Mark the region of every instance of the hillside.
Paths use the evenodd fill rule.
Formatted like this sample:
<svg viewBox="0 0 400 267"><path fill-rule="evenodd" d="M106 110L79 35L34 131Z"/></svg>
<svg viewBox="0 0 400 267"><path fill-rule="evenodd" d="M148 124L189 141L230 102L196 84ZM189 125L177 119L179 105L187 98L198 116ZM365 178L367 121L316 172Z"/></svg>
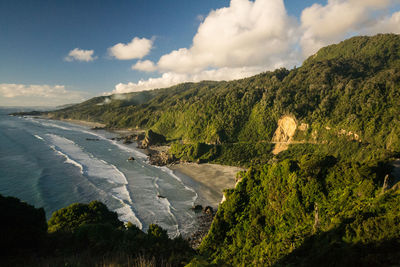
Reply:
<svg viewBox="0 0 400 267"><path fill-rule="evenodd" d="M266 72L249 78L228 82L206 82L181 84L170 88L120 95L97 97L80 104L57 111L50 114L53 118L72 118L106 123L108 127L125 128L125 127L150 129L165 136L170 140L183 140L187 143L201 142L211 144L246 142L270 142L277 127L278 120L285 115L292 115L298 126L302 124L308 127L303 131L298 131L292 140L320 142L327 139L327 135L346 135L355 137L366 144L398 152L400 142L397 137L400 132L399 114L400 108L400 93L398 89L400 82L400 36L387 34L370 37L355 37L336 45L328 46L306 60L302 67L291 70L281 69L271 72Z"/></svg>
<svg viewBox="0 0 400 267"><path fill-rule="evenodd" d="M186 83L169 88L130 94L98 98L49 114L52 118L70 118L104 122L110 127L128 127L148 129L165 136L172 144L170 153L179 159L207 161L251 167L240 175L241 179L235 189L226 191L226 200L219 208L208 235L200 247L199 256L192 260L192 265L212 263L221 266L292 266L387 266L400 264L400 227L398 169L393 170L392 161L400 155L400 35L385 34L372 37L356 37L322 49L305 61L301 67L291 70L281 69L230 82L214 82Z"/></svg>
<svg viewBox="0 0 400 267"><path fill-rule="evenodd" d="M2 214L0 248L0 266L7 266L153 266L182 266L184 262L188 262L193 256L194 252L182 238L169 239L167 231L155 224L150 225L147 234L143 232L132 223L125 224L118 219L117 213L109 210L106 205L98 201L93 201L87 204L75 203L54 212L47 223L43 208L38 209L14 197L5 197L0 194L0 213Z"/></svg>

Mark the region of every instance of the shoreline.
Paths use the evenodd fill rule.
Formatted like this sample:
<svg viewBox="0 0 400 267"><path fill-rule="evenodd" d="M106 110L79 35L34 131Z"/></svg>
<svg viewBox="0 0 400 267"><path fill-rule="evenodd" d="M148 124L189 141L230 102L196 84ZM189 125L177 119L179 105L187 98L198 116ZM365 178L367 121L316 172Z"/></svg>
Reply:
<svg viewBox="0 0 400 267"><path fill-rule="evenodd" d="M198 199L195 203L204 206L202 207L210 206L214 209L217 209L223 198L224 190L234 188L236 183L236 177L237 173L244 170L244 169L238 167L215 164L207 163L197 164L199 163L179 163L166 166L173 171L178 177L187 177L193 181L189 185L193 187L198 194ZM187 183L191 182L185 179Z"/></svg>
<svg viewBox="0 0 400 267"><path fill-rule="evenodd" d="M80 120L68 119L56 119L58 120L75 124L82 126L85 126L93 128L104 128L106 125L102 123L96 122L92 122ZM47 118L53 120L55 120L52 118Z"/></svg>
<svg viewBox="0 0 400 267"><path fill-rule="evenodd" d="M196 190L199 195L198 204L204 206L210 206L216 209L223 199L223 190L234 188L236 184L236 173L246 170L239 167L208 163L202 163L181 162L177 163L164 165L180 178L181 178ZM48 117L44 117L47 119L54 120L58 120L92 128L101 128L106 131L113 133L118 134L123 138L129 135L143 133L144 130L138 129L132 129L128 128L124 129L109 129L105 127L106 125L101 123L70 119L56 119ZM167 146L161 146L151 146L145 149L143 149L136 147L134 148L152 157L160 152L165 152ZM131 144L137 144L135 141Z"/></svg>
<svg viewBox="0 0 400 267"><path fill-rule="evenodd" d="M195 231L186 237L187 240L194 249L198 248L202 240L207 234L211 226L214 217L219 205L224 200L224 190L234 188L237 182L236 177L238 172L246 170L239 167L215 164L207 163L200 164L196 163L178 162L180 163L166 164L164 165L186 185L192 188L197 193L197 198L193 204L193 208L196 215L196 220L198 225ZM144 133L141 129L107 129L104 124L99 123L68 119L62 119L62 121L92 128L97 128L120 136L120 140L139 133ZM146 149L138 148L138 144L136 140L131 140L134 142L125 143L128 147L133 145L135 149L147 155L149 160L152 156L158 156L162 153L166 153L168 146L150 146ZM206 210L206 207L212 207L211 212ZM198 205L201 205L200 209L194 208ZM151 164L150 159L149 164L155 166L158 164ZM46 119L55 120L47 117Z"/></svg>
<svg viewBox="0 0 400 267"><path fill-rule="evenodd" d="M210 206L216 209L223 199L223 190L234 188L236 184L236 176L238 172L246 170L239 167L208 163L202 163L180 162L178 163L168 164L164 165L176 175L194 188L199 195L198 199L195 204L199 204L203 206ZM57 120L88 127L101 129L115 134L119 134L122 139L127 136L145 132L141 129L124 128L119 129L105 128L106 125L98 122L90 122L82 120L68 119L57 119L45 116L41 118L52 120ZM134 148L150 157L157 155L161 152L166 152L167 146L159 145L155 146L151 146L145 149L136 147ZM132 142L132 144L137 144L137 142Z"/></svg>

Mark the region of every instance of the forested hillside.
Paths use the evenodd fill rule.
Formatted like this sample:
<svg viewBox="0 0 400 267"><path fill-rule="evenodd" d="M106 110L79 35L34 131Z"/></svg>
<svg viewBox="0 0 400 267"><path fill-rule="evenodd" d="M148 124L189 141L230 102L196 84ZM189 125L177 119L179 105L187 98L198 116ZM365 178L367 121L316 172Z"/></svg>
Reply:
<svg viewBox="0 0 400 267"><path fill-rule="evenodd" d="M229 190L226 194L227 201L220 205L208 236L203 241L200 251L204 258L218 265L243 266L373 266L392 266L400 263L400 209L400 188L395 177L390 175L391 167L384 161L369 160L362 162L342 154L334 155L320 151L316 145L301 145L292 147L278 156L275 162L261 166L252 167L246 173L242 173L242 180L234 190Z"/></svg>
<svg viewBox="0 0 400 267"><path fill-rule="evenodd" d="M399 136L400 93L398 89L400 82L400 36L387 34L370 37L355 37L338 44L321 49L318 53L306 60L302 67L291 70L281 69L271 72L266 72L249 78L228 82L206 82L181 84L170 88L120 95L98 97L77 105L50 114L55 118L72 118L106 123L110 127L127 127L149 129L164 135L170 140L183 140L187 142L202 142L211 144L245 142L270 141L277 127L277 120L284 115L292 115L298 124L305 123L309 126L305 132L297 136L298 140L312 140L321 141L331 134L335 135L342 130L355 133L361 141L394 151L399 151Z"/></svg>
<svg viewBox="0 0 400 267"><path fill-rule="evenodd" d="M102 203L98 201L93 201L88 204L76 203L55 212L47 223L43 208L38 209L13 197L4 197L0 194L0 211L2 215L0 246L0 266L119 266L181 266L193 257L194 252L184 240L180 237L172 240L168 238L167 231L155 224L150 225L147 234L143 232L132 223L125 224L118 219L117 213L111 211Z"/></svg>
<svg viewBox="0 0 400 267"><path fill-rule="evenodd" d="M240 175L241 181L235 188L226 192L226 200L219 208L209 233L200 247L199 256L192 260L192 266L203 266L209 264L240 266L388 266L400 264L400 198L398 170L394 170L392 162L400 156L400 35L387 34L370 37L356 37L322 49L305 61L301 67L291 70L281 69L232 82L206 82L181 84L170 88L123 95L95 98L81 104L48 114L54 118L70 118L104 122L110 127L127 127L149 129L165 136L172 144L170 153L177 158L194 161L198 160L251 167ZM270 151L281 140L287 141L289 149L274 156ZM288 126L281 125L284 120L288 122L293 135L287 136Z"/></svg>

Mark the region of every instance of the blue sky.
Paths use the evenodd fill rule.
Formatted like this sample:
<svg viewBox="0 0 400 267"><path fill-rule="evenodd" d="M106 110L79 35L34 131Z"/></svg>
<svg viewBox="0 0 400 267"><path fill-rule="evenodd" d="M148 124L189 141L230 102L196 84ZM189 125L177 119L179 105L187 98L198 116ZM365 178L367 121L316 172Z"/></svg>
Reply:
<svg viewBox="0 0 400 267"><path fill-rule="evenodd" d="M78 0L0 0L0 106L33 105L56 105L78 101L107 92L121 93L163 87L186 81L198 81L203 79L224 80L236 79L283 66L289 68L300 64L307 57L324 45L340 41L354 34L375 34L379 32L399 32L400 17L398 1L380 0L283 1L279 0L203 0L199 1L181 0L168 1L162 0L100 1ZM146 63L133 66L138 62Z"/></svg>

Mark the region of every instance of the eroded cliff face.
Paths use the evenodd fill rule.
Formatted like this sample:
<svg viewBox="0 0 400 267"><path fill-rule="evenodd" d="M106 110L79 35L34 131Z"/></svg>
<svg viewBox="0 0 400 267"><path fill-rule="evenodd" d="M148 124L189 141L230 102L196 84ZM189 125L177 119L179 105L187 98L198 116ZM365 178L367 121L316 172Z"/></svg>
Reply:
<svg viewBox="0 0 400 267"><path fill-rule="evenodd" d="M276 155L277 154L287 149L296 131L297 127L296 121L293 117L286 115L279 119L278 122L278 126L276 130L272 139L272 143L275 143L275 147L272 153Z"/></svg>

